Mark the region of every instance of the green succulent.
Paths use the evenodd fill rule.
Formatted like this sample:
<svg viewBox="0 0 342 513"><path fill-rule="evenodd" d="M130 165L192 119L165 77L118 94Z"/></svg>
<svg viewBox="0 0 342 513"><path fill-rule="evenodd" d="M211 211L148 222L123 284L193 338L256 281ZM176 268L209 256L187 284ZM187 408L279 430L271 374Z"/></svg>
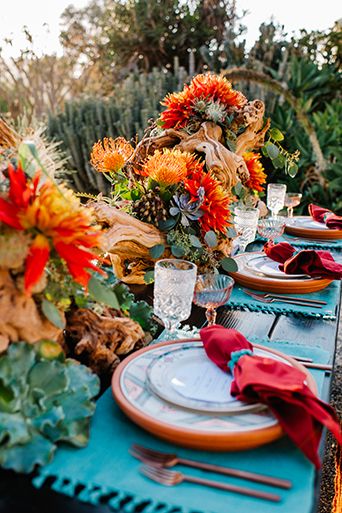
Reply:
<svg viewBox="0 0 342 513"><path fill-rule="evenodd" d="M99 393L99 379L86 367L71 360L66 360L59 345L51 341L44 341L33 345L23 342L12 344L0 358L0 466L20 472L30 473L37 465L47 464L53 457L58 442L63 441L82 448L87 444L89 436L89 421L95 410L94 397Z"/></svg>

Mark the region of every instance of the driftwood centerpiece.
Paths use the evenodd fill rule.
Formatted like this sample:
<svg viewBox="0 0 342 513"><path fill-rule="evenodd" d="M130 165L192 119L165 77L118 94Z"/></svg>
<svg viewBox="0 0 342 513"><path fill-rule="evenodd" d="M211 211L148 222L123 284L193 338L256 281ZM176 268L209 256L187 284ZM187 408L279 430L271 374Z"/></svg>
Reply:
<svg viewBox="0 0 342 513"><path fill-rule="evenodd" d="M117 278L126 283L131 284L144 284L144 276L147 269L153 266L153 259L151 258L149 250L153 247L160 244L166 244L166 237L157 228L150 224L140 221L132 216L114 207L103 201L91 202L93 207L97 222L104 227L104 232L101 241L101 249L109 255ZM130 262L127 266L125 262Z"/></svg>
<svg viewBox="0 0 342 513"><path fill-rule="evenodd" d="M87 309L79 309L67 315L67 326L64 335L60 337L60 341L67 355L75 358L91 368L94 372L100 375L109 374L113 372L115 368L119 363L121 357L136 349L143 347L147 342L144 331L138 323L127 317L120 315L120 312L109 309L105 309L101 315Z"/></svg>
<svg viewBox="0 0 342 513"><path fill-rule="evenodd" d="M258 204L258 193L262 191L266 178L258 149L271 144L269 140L265 143L265 136L270 127L270 120L264 121L265 105L261 100L248 101L242 93L234 89L225 78L211 74L196 76L182 91L167 95L162 102L165 108L156 123L145 135L135 148L122 138L113 139L107 138L94 144L90 162L98 172L106 173L113 185L114 197L120 197L116 205L114 200L106 203L99 197L99 205L93 204L98 222L106 229L104 249L109 253L117 277L128 283L144 283L145 271L151 270L156 259L171 256L194 261L202 271L209 271L220 266L223 257L229 255L233 233L230 229L232 203L239 202L251 206ZM123 199L125 213L119 212ZM279 150L273 145L273 156Z"/></svg>

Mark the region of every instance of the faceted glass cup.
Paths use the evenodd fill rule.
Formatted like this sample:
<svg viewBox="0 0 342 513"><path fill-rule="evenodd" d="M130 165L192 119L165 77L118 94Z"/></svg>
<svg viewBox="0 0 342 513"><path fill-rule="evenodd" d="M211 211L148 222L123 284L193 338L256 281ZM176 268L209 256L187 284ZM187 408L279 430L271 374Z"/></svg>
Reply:
<svg viewBox="0 0 342 513"><path fill-rule="evenodd" d="M196 278L197 272L197 266L193 263L184 260L176 259L164 259L159 261L155 264L154 289L154 313L163 321L165 328L169 331L173 331L177 328L181 321L185 320L190 316Z"/></svg>
<svg viewBox="0 0 342 513"><path fill-rule="evenodd" d="M259 208L237 207L234 210L234 227L237 234L237 238L235 240L239 246L240 252L244 252L248 244L254 241L256 233L258 220L259 216Z"/></svg>
<svg viewBox="0 0 342 513"><path fill-rule="evenodd" d="M284 233L286 222L286 218L282 216L278 216L276 217L272 217L260 219L258 223L258 233L264 238L273 243L275 239L279 237Z"/></svg>
<svg viewBox="0 0 342 513"><path fill-rule="evenodd" d="M268 209L272 211L272 217L277 217L278 213L284 206L285 202L286 188L286 184L279 184L269 183L267 189L267 205Z"/></svg>

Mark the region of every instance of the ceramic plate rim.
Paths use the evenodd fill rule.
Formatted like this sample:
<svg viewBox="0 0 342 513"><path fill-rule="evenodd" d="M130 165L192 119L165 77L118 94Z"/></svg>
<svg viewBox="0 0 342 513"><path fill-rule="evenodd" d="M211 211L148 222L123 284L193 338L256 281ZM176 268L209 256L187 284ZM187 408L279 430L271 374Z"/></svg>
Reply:
<svg viewBox="0 0 342 513"><path fill-rule="evenodd" d="M155 348L177 344L182 342L201 341L200 338L191 338L187 339L182 339L164 342L145 347L131 354L122 361L115 370L112 377L111 386L113 395L115 400L128 416L132 413L144 424L152 422L153 427L166 428L169 434L183 434L192 436L201 437L203 441L206 439L210 440L213 436L213 431L202 431L198 433L191 429L182 427L178 427L159 420L154 417L139 410L130 402L121 389L121 379L123 372L129 363L143 353ZM267 350L284 357L291 362L293 366L303 371L306 375L308 380L308 384L310 388L316 396L318 392L316 383L312 375L306 370L304 366L289 356L282 353L272 348ZM225 443L228 437L231 437L234 432L229 433L215 433L215 438ZM280 427L279 423L268 428L263 427L245 432L241 432L242 435L246 435L252 431L259 431L273 429ZM266 348L262 345L253 343L254 347ZM235 432L237 436L240 433Z"/></svg>
<svg viewBox="0 0 342 513"><path fill-rule="evenodd" d="M265 277L284 280L294 280L306 278L306 279L310 278L309 276L305 274L301 274L295 275L291 274L287 275L283 272L284 276L280 275L270 275L263 271L259 271L259 272L265 275ZM256 255L248 260L245 265L252 271L258 272L258 271L257 269L253 268L250 264L251 261L260 259L265 258L270 258L263 254L259 254L261 255Z"/></svg>
<svg viewBox="0 0 342 513"><path fill-rule="evenodd" d="M196 411L206 413L236 414L259 411L266 408L266 406L259 403L245 403L238 401L240 404L234 408L226 409L220 409L219 407L210 409L200 409L200 407L190 406L190 401L196 402L196 400L188 399L189 406L185 403L188 401L184 398L182 401L182 396L180 396L179 402L175 402L159 391L155 384L152 382L150 374L153 368L157 363L158 360L167 357L168 354L184 350L184 346L179 348L171 349L160 355L150 362L146 372L146 376L147 382L153 393L163 400L175 406L179 406L188 410ZM196 349L200 348L200 341L197 342L199 343L188 349ZM199 399L197 402L202 403Z"/></svg>

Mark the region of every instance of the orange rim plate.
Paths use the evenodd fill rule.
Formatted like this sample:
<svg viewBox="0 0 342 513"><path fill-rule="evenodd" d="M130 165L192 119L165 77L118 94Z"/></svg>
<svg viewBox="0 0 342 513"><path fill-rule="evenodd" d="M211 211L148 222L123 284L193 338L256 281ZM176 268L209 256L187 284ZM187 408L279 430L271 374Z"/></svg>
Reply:
<svg viewBox="0 0 342 513"><path fill-rule="evenodd" d="M234 278L235 282L248 288L265 292L300 294L312 293L325 288L333 281L325 278L299 279L279 279L263 276L253 273L250 269L246 268L246 263L247 259L264 254L261 252L251 252L233 256L238 265L239 271L229 274Z"/></svg>
<svg viewBox="0 0 342 513"><path fill-rule="evenodd" d="M321 228L323 229L309 228L305 227L299 225L301 224L296 225L296 220L311 220L311 216L296 216L292 219L294 220L294 225L287 225L285 229L286 233L297 236L309 239L328 240L338 240L342 239L342 230Z"/></svg>
<svg viewBox="0 0 342 513"><path fill-rule="evenodd" d="M201 450L220 451L234 451L251 449L271 442L281 437L283 432L278 422L268 410L251 413L227 415L217 414L206 414L184 409L168 403L151 392L148 387L146 370L151 361L166 351L170 351L173 347L178 350L181 344L185 347L190 344L201 345L200 339L185 339L159 343L142 349L134 353L121 362L113 374L112 383L112 392L116 402L124 413L135 423L157 437L177 445ZM292 358L278 351L254 344L255 348L260 352L265 353L276 359L284 361L301 370L306 376L306 381L311 390L317 395L316 384L311 374L298 362Z"/></svg>

